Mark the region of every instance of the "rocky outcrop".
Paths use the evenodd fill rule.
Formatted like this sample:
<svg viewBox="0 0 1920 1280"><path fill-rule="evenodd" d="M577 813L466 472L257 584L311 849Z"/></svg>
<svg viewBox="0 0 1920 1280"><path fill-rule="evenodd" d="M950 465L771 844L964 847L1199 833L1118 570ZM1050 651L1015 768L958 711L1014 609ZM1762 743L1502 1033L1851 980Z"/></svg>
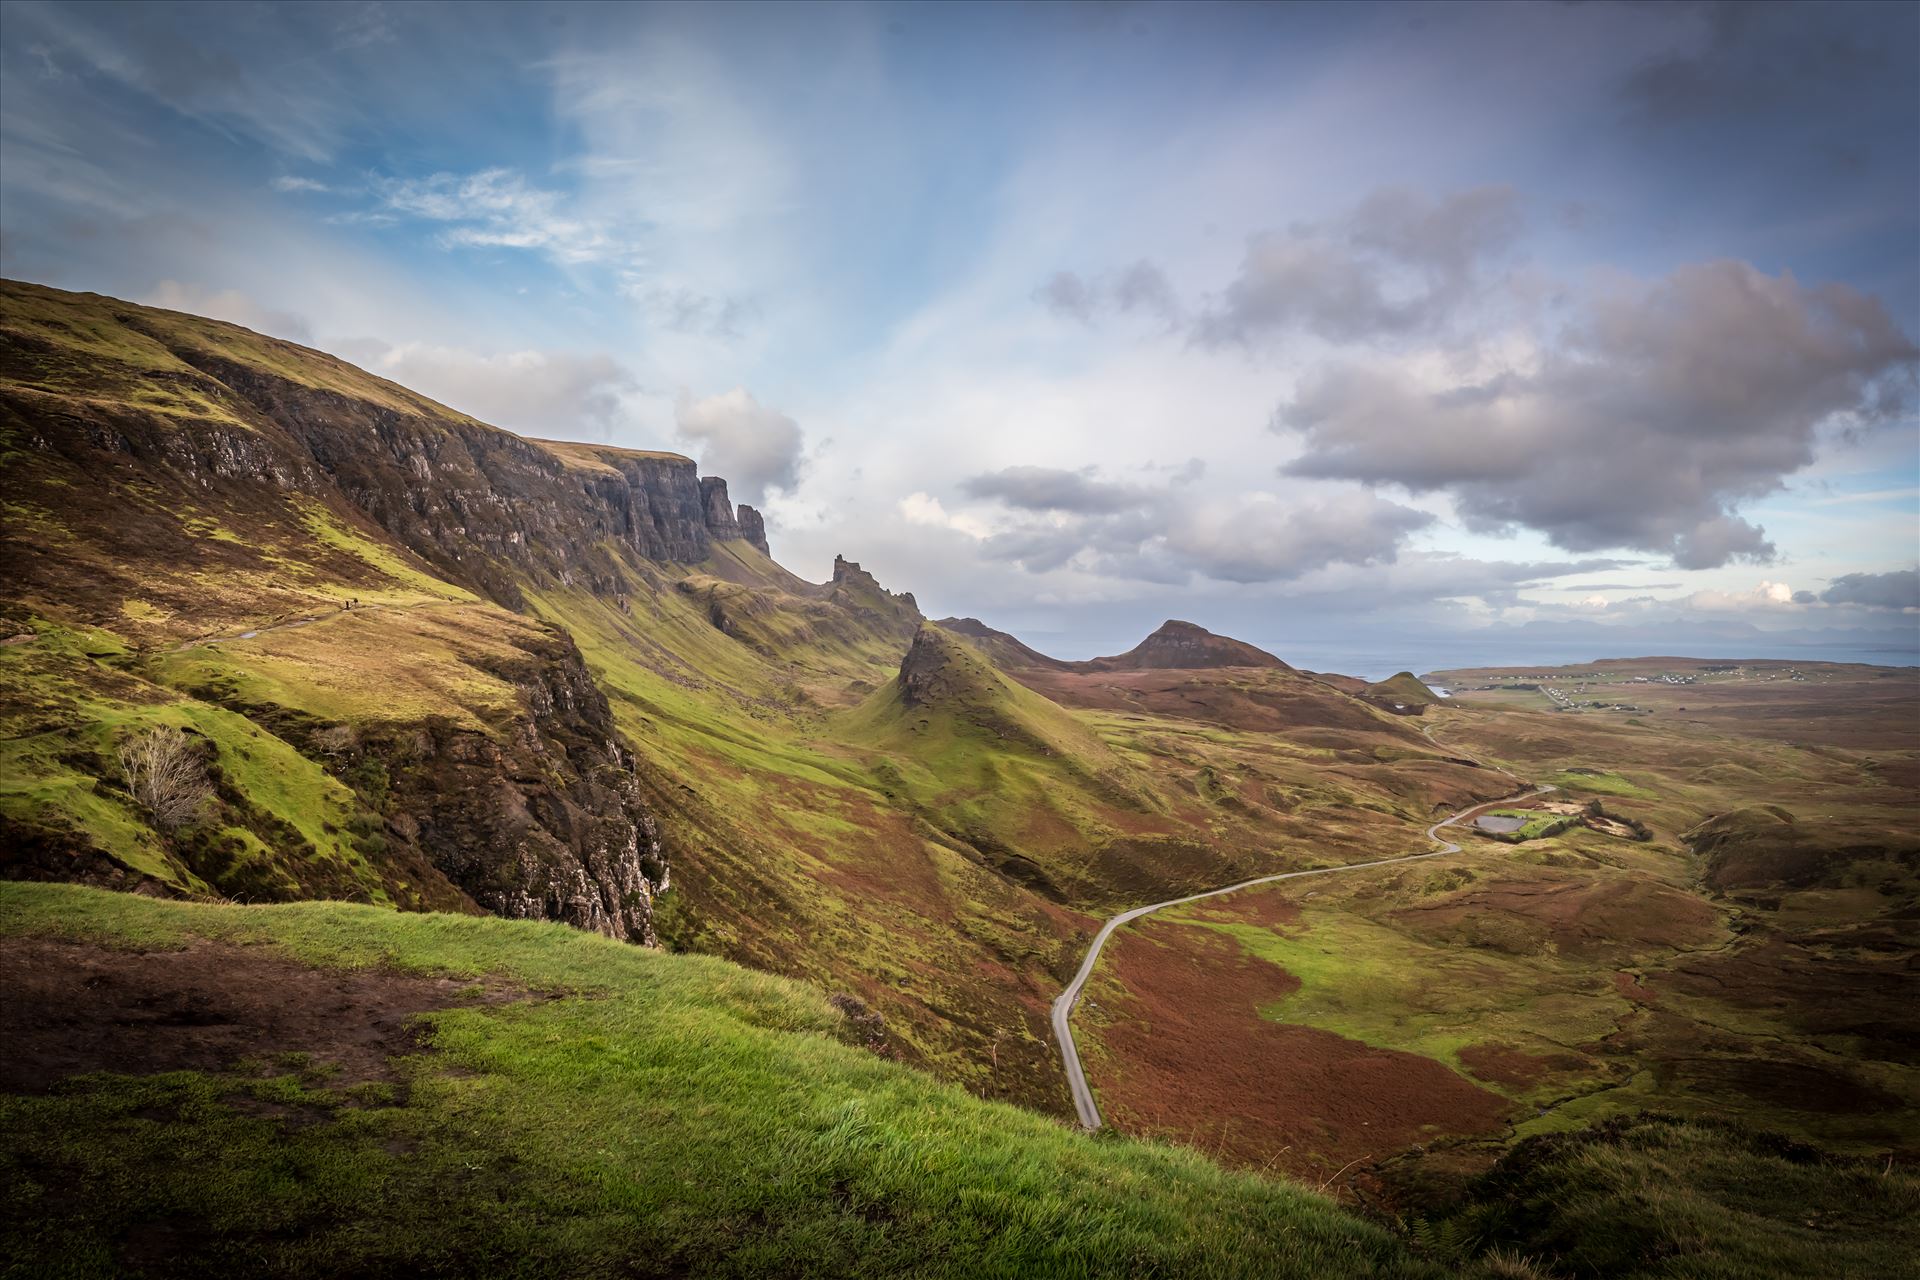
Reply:
<svg viewBox="0 0 1920 1280"><path fill-rule="evenodd" d="M917 630L899 669L898 678L902 702L908 709L936 705L977 693L982 680L976 664L968 662L966 653L953 639L934 626L922 626Z"/></svg>
<svg viewBox="0 0 1920 1280"><path fill-rule="evenodd" d="M904 642L914 636L924 619L911 592L894 593L883 588L874 577L857 563L836 554L833 569L833 576L825 590L825 598L832 602L861 612L884 633Z"/></svg>
<svg viewBox="0 0 1920 1280"><path fill-rule="evenodd" d="M575 465L540 444L503 431L457 420L404 414L363 400L297 384L249 366L224 364L196 353L186 353L297 442L354 506L438 570L514 608L523 604L515 573L609 595L620 593L627 582L608 543L653 562L697 563L708 556L715 518L693 461L673 455L609 449L594 451L593 466Z"/></svg>
<svg viewBox="0 0 1920 1280"><path fill-rule="evenodd" d="M726 479L716 476L700 477L699 486L705 528L712 539L725 541L738 540L743 536L733 506L728 496Z"/></svg>
<svg viewBox="0 0 1920 1280"><path fill-rule="evenodd" d="M764 555L771 559L770 547L766 535L763 517L755 508L743 503L738 506L736 516L740 531L740 536Z"/></svg>
<svg viewBox="0 0 1920 1280"><path fill-rule="evenodd" d="M946 630L966 637L989 655L1002 669L1011 671L1032 669L1063 670L1071 669L1072 664L1048 656L1032 648L1010 634L991 627L977 619L952 617L938 620L936 624Z"/></svg>
<svg viewBox="0 0 1920 1280"><path fill-rule="evenodd" d="M556 637L492 671L511 680L520 695L524 714L508 735L496 736L434 719L372 743L391 778L386 806L391 834L414 845L428 862L486 911L511 918L553 920L633 942L654 943L653 903L670 878L656 823L643 800L631 756L618 739L608 705L570 640Z"/></svg>

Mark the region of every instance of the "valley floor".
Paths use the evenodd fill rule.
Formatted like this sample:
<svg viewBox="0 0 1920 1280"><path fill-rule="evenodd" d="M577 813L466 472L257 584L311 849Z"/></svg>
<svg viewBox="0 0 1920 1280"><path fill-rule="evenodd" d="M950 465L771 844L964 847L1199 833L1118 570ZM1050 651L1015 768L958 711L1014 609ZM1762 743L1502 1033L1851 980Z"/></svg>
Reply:
<svg viewBox="0 0 1920 1280"><path fill-rule="evenodd" d="M1471 697L1437 712L1440 739L1560 792L1515 844L1472 831L1458 857L1254 888L1169 909L1120 931L1088 983L1075 1028L1100 1110L1124 1131L1172 1136L1249 1167L1278 1169L1402 1212L1444 1202L1521 1140L1649 1110L1736 1122L1840 1151L1910 1162L1920 1156L1915 902L1920 893L1914 685L1875 670L1815 671L1812 680L1743 685L1746 706L1719 710L1693 684L1641 697L1709 708L1706 717L1600 715L1476 707Z"/></svg>

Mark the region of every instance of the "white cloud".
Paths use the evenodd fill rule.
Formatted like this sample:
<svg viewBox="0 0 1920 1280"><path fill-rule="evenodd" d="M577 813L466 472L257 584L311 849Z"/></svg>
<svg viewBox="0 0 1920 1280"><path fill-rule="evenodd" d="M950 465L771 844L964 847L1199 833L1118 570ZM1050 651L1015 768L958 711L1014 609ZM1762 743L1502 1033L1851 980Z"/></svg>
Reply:
<svg viewBox="0 0 1920 1280"><path fill-rule="evenodd" d="M263 306L247 295L235 290L212 291L199 286L169 279L161 281L138 300L148 305L224 320L268 335L306 344L312 341L311 327L301 315Z"/></svg>
<svg viewBox="0 0 1920 1280"><path fill-rule="evenodd" d="M626 420L624 399L640 389L634 375L609 355L527 350L483 354L462 348L424 343L409 343L379 349L378 343L360 356L371 370L489 423L527 434L605 440Z"/></svg>
<svg viewBox="0 0 1920 1280"><path fill-rule="evenodd" d="M1789 584L1764 579L1749 592L1731 592L1713 589L1697 591L1686 598L1687 605L1696 610L1706 612L1741 612L1795 607L1794 592Z"/></svg>
<svg viewBox="0 0 1920 1280"><path fill-rule="evenodd" d="M760 505L770 489L790 492L799 486L803 435L795 420L771 406L763 406L742 387L698 400L684 393L676 401L675 414L679 435L699 448L702 473L726 477L733 498Z"/></svg>
<svg viewBox="0 0 1920 1280"><path fill-rule="evenodd" d="M513 169L495 167L462 176L444 172L417 179L383 179L374 184L383 209L406 216L451 224L442 239L450 246L515 248L542 252L558 263L569 265L620 260L627 251L602 223L571 212L571 201L564 193L535 187Z"/></svg>
<svg viewBox="0 0 1920 1280"><path fill-rule="evenodd" d="M901 515L909 522L917 525L954 530L976 540L985 538L989 532L987 524L977 518L964 514L950 514L938 499L924 492L915 492L900 500L897 507Z"/></svg>

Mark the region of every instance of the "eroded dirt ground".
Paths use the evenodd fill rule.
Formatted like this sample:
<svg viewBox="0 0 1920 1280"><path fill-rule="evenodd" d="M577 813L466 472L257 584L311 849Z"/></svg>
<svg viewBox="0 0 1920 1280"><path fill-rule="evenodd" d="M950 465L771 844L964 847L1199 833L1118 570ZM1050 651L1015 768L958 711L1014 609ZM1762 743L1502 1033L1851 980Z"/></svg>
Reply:
<svg viewBox="0 0 1920 1280"><path fill-rule="evenodd" d="M0 1089L16 1093L42 1093L67 1077L98 1072L142 1076L174 1071L222 1072L289 1054L309 1054L340 1085L395 1079L392 1058L423 1050L412 1020L419 1014L475 1003L497 1003L522 995L495 984L373 970L312 969L266 948L197 941L180 950L118 950L70 941L0 939L0 972L6 975L5 997L0 1002Z"/></svg>

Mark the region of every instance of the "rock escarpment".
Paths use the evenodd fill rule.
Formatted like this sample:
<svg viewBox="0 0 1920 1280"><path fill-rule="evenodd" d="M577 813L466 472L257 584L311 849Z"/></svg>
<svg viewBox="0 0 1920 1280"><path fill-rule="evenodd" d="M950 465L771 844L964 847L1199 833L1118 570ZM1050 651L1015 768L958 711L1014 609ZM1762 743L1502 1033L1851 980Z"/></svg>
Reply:
<svg viewBox="0 0 1920 1280"><path fill-rule="evenodd" d="M736 516L742 538L757 549L761 554L771 558L770 548L766 535L763 517L755 508L743 503L738 506Z"/></svg>
<svg viewBox="0 0 1920 1280"><path fill-rule="evenodd" d="M738 540L743 536L733 506L728 496L726 479L715 476L700 477L699 486L704 526L711 538L719 540Z"/></svg>
<svg viewBox="0 0 1920 1280"><path fill-rule="evenodd" d="M43 858L7 860L0 870L91 875L124 863L196 892L256 869L274 882L248 895L385 896L402 906L477 906L502 915L556 920L637 942L653 940L652 901L668 880L665 854L631 752L573 642L562 632L483 621L496 611L444 586L450 582L525 614L530 592L565 586L621 598L710 557L717 541L744 537L724 485L678 455L529 440L475 421L331 357L214 321L10 282L0 286L0 424L15 455L1 480L11 509L36 514L0 532L12 612L26 599L64 625L102 627L101 653L76 656L39 677L69 692L41 728L55 741L96 742L101 730L93 686L134 709L192 699L273 735L355 792L362 867L286 833L332 791L298 792L238 768L227 796L200 849L178 833L98 848L78 826ZM243 684L223 676L170 684L163 658L194 636L254 636L267 619L327 619L354 598L388 611L390 652L361 653L355 670L349 620L337 652L321 648L310 682ZM416 711L404 696L372 715L329 693L398 678L416 657L450 675ZM476 640L412 631L398 620L413 608L474 609ZM457 662L486 673L488 694L454 719L440 710L464 688ZM68 754L67 768L113 783L111 753ZM490 645L514 635L511 657ZM112 652L121 668L91 662Z"/></svg>
<svg viewBox="0 0 1920 1280"><path fill-rule="evenodd" d="M912 592L890 592L857 563L836 554L833 575L825 590L825 599L856 610L886 633L904 643L913 637L924 620Z"/></svg>
<svg viewBox="0 0 1920 1280"><path fill-rule="evenodd" d="M515 733L504 738L434 720L410 732L389 734L379 748L393 780L388 806L390 831L414 844L428 861L484 910L510 918L553 920L621 939L653 944L653 901L669 884L669 869L655 820L643 801L631 754L620 741L607 703L569 639L557 637L492 671L514 683L525 711Z"/></svg>
<svg viewBox="0 0 1920 1280"><path fill-rule="evenodd" d="M251 367L223 362L189 351L183 353L294 439L355 506L436 569L513 608L523 604L519 575L609 595L623 591L624 575L608 544L646 562L692 564L706 560L714 542L744 537L720 477L700 477L692 460L668 453L535 441L464 420L404 414L358 399L288 381Z"/></svg>

